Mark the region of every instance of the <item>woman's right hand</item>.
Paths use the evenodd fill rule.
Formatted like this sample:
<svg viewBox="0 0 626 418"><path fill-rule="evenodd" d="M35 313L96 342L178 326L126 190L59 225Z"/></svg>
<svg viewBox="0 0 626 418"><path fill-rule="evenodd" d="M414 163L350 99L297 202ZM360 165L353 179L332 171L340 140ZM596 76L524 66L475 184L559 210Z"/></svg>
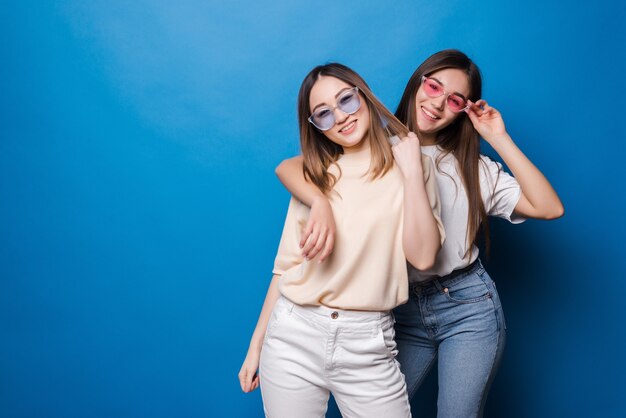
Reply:
<svg viewBox="0 0 626 418"><path fill-rule="evenodd" d="M336 228L334 217L330 203L326 197L321 196L314 199L311 208L309 218L301 239L300 244L303 256L308 260L314 259L319 253L319 262L323 262L328 257L332 251L334 246L334 239Z"/></svg>
<svg viewBox="0 0 626 418"><path fill-rule="evenodd" d="M400 169L404 177L408 178L415 174L422 174L421 151L420 141L416 134L410 131L400 142L392 146L392 150L394 158Z"/></svg>
<svg viewBox="0 0 626 418"><path fill-rule="evenodd" d="M259 384L258 368L260 356L260 351L250 348L238 375L242 391L246 393L250 392L258 388Z"/></svg>

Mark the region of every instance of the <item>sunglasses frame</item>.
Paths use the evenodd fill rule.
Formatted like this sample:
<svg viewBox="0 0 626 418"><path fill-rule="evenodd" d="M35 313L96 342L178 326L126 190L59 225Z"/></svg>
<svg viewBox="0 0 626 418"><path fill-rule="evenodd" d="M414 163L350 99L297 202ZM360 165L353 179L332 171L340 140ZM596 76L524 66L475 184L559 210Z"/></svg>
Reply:
<svg viewBox="0 0 626 418"><path fill-rule="evenodd" d="M321 131L326 131L331 129L336 123L336 119L334 115L336 109L340 110L347 115L351 115L357 112L361 108L362 102L361 98L359 95L359 89L356 85L353 88L347 89L338 96L334 106L333 107L325 105L325 108L329 109L332 115L333 119L333 124L325 129L317 125L314 121L314 116L320 109L319 109L314 112L309 116L308 121L314 126ZM355 92L356 96L359 103L358 107L352 112L347 112L341 108L342 107L338 104L344 95L348 94L348 92ZM321 108L324 109L324 107Z"/></svg>
<svg viewBox="0 0 626 418"><path fill-rule="evenodd" d="M423 75L422 78L421 85L424 90L424 92L427 96L431 98L435 98L440 97L446 95L446 104L450 110L455 113L460 113L466 111L471 106L467 103L468 99L458 93L450 93L446 91L441 83L435 79ZM427 80L431 81L435 83L441 87L442 93L438 95L430 95L423 86ZM461 98L464 100L465 106L459 110L454 110L448 103L450 96L456 96Z"/></svg>

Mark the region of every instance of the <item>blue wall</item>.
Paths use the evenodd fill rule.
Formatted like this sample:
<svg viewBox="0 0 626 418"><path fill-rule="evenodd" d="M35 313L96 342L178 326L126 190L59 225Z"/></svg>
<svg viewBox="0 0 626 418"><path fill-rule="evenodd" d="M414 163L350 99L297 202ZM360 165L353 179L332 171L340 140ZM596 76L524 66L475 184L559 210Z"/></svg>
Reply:
<svg viewBox="0 0 626 418"><path fill-rule="evenodd" d="M421 61L437 50L452 47L464 50L482 67L486 99L502 111L510 133L553 183L566 205L566 217L552 223L531 221L517 227L495 221L490 270L499 287L507 316L508 348L488 404L489 417L626 417L625 376L625 282L622 162L626 137L621 119L624 111L624 6L618 1L602 0L575 6L534 0L506 6L497 1L398 2L210 1L35 1L5 1L0 12L0 406L2 417L262 417L260 393L242 394L236 377L266 290L288 198L272 171L279 161L298 152L295 100L300 81L312 66L332 60L343 62L360 72L387 106L394 107L410 74ZM431 378L414 406L425 418L434 416L434 382Z"/></svg>

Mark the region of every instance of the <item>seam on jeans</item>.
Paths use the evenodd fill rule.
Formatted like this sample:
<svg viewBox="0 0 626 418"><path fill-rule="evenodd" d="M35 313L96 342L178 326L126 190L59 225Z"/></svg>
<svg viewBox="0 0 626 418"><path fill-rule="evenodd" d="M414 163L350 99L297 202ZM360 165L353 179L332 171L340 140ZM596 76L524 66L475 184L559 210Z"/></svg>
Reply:
<svg viewBox="0 0 626 418"><path fill-rule="evenodd" d="M429 313L433 318L433 324L435 325L430 326L428 325L423 312L421 303L418 304L418 308L419 308L423 326L429 336L433 339L438 330L438 319L437 315L435 311L432 307L430 302L431 298L428 296L424 296L425 302L424 302Z"/></svg>
<svg viewBox="0 0 626 418"><path fill-rule="evenodd" d="M505 331L506 331L506 319L505 319L502 305L495 282L487 273L487 277L481 276L481 278L487 287L491 286L493 289L492 293L493 293L491 298L493 303L496 314L496 319L501 320ZM498 301L498 305L495 304L495 299L499 300ZM500 322L498 322L498 327L500 327ZM490 283L486 283L488 279Z"/></svg>
<svg viewBox="0 0 626 418"><path fill-rule="evenodd" d="M492 299L492 303L494 310L494 316L496 317L496 321L498 332L498 337L488 378L484 384L479 407L478 414L479 418L483 416L486 401L491 385L494 381L497 370L497 365L502 354L500 351L503 350L503 346L506 333L505 329L501 328L498 309ZM500 305L500 310L503 310Z"/></svg>
<svg viewBox="0 0 626 418"><path fill-rule="evenodd" d="M423 380L426 376L432 369L434 363L438 357L438 348L434 354L427 366L423 371L419 377L415 381L414 387L409 391L407 387L408 393L409 401L412 399L423 382Z"/></svg>

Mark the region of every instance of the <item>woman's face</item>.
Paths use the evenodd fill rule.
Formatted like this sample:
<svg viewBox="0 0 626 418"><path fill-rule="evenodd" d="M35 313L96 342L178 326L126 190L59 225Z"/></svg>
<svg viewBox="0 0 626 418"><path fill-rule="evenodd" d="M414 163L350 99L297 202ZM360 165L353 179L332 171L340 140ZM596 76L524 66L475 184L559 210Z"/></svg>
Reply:
<svg viewBox="0 0 626 418"><path fill-rule="evenodd" d="M435 72L428 75L428 78L438 82L445 92L438 97L431 97L425 93L424 84L421 84L416 94L416 115L417 123L421 132L433 134L450 125L457 118L464 112L457 113L452 111L448 103L448 96L451 94L461 96L455 96L451 99L456 101L456 97L461 97L467 98L470 91L469 82L467 76L462 70L450 68L446 68Z"/></svg>
<svg viewBox="0 0 626 418"><path fill-rule="evenodd" d="M364 97L359 93L361 104L358 110L352 114L348 114L344 112L337 107L337 99L354 87L339 79L329 76L321 76L315 83L312 88L309 98L310 113L312 113L324 106L328 108L333 112L335 119L335 124L329 129L321 132L331 141L343 147L344 151L357 150L367 143L365 140L370 124L370 113Z"/></svg>

